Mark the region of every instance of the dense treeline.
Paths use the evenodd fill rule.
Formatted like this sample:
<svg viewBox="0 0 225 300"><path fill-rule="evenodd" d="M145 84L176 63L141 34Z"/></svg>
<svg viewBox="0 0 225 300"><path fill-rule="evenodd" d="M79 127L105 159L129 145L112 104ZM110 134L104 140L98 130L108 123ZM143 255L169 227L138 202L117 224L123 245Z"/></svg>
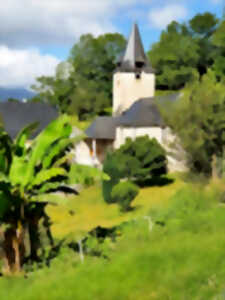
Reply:
<svg viewBox="0 0 225 300"><path fill-rule="evenodd" d="M201 76L206 73L208 68L212 68L216 74L217 78L220 79L224 76L225 72L225 22L216 18L215 16L210 13L201 14L197 15L186 24L180 24L174 21L161 34L160 41L154 45L148 53L149 58L156 71L157 88L165 90L178 90L184 87L187 82L194 79L199 75Z"/></svg>
<svg viewBox="0 0 225 300"><path fill-rule="evenodd" d="M49 77L43 76L37 79L37 83L33 88L38 94L32 100L48 102L58 107L61 112L66 112L72 114L77 114L80 120L89 119L97 115L105 115L110 114L112 103L112 76L115 69L115 64L116 58L125 50L126 40L121 34L108 34L102 35L96 38L89 34L81 36L78 42L72 47L69 57L66 61L59 64L57 68L55 77ZM208 68L212 68L215 73L218 81L225 75L225 21L210 13L203 14L199 14L186 23L182 23L172 22L161 34L159 42L155 43L147 54L151 63L155 69L157 77L157 89L166 90L178 90L184 87L187 82L192 81L206 73Z"/></svg>

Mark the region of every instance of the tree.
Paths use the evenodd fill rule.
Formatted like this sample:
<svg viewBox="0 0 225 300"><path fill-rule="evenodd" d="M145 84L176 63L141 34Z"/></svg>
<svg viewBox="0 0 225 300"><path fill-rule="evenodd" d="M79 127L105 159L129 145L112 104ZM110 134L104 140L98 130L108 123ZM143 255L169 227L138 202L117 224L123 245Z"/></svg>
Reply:
<svg viewBox="0 0 225 300"><path fill-rule="evenodd" d="M224 155L225 137L225 95L224 82L218 82L214 72L210 69L200 80L189 84L184 92L183 96L174 106L173 110L170 110L170 114L166 114L166 110L164 107L164 113L168 124L177 136L181 144L187 155L187 159L189 163L191 170L208 175L212 174L212 177L217 177L218 173L218 159L222 160Z"/></svg>
<svg viewBox="0 0 225 300"><path fill-rule="evenodd" d="M110 180L103 183L103 191L104 199L109 203L113 201L111 196L111 192L114 186L119 183L121 179L135 181L138 183L142 183L149 179L152 179L159 176L166 174L167 170L167 163L165 150L161 146L156 139L151 139L147 136L143 136L141 137L137 137L135 140L127 139L125 144L118 149L111 153L108 153L104 161L103 169L105 173L110 176Z"/></svg>
<svg viewBox="0 0 225 300"><path fill-rule="evenodd" d="M221 79L225 77L225 21L222 21L217 29L214 34L212 38L212 42L217 48L214 61L213 69L218 77L219 78Z"/></svg>
<svg viewBox="0 0 225 300"><path fill-rule="evenodd" d="M64 115L51 123L28 145L27 141L32 131L36 128L36 124L32 124L23 129L13 142L3 128L0 132L0 215L1 235L3 239L5 264L8 272L20 271L22 266L26 248L24 242L25 231L30 233L30 240L31 258L37 258L37 243L32 235L38 236L39 223L40 219L44 214L43 208L47 204L46 200L41 200L40 195L44 195L67 188L66 191L74 193L74 190L70 188L69 183L79 183L86 180L86 177L93 177L101 172L97 170L88 173L87 167L83 170L81 166L74 182L70 176L72 166L69 162L70 158L69 150L75 142L70 136L72 130L69 117Z"/></svg>
<svg viewBox="0 0 225 300"><path fill-rule="evenodd" d="M115 66L115 61L118 55L124 50L126 42L123 36L119 34L106 34L95 38L90 34L81 36L79 41L75 44L71 50L70 55L67 61L60 64L57 68L56 77L47 77L43 76L37 79L38 85L31 87L39 94L33 99L49 102L58 106L62 112L67 112L71 114L77 113L80 120L89 119L98 114L103 115L107 115L107 109L112 105L111 101L112 97L112 77Z"/></svg>
<svg viewBox="0 0 225 300"><path fill-rule="evenodd" d="M61 62L57 67L55 76L42 76L37 79L37 84L31 87L37 94L30 101L37 102L43 102L48 103L58 108L61 113L65 113L68 109L68 107L71 102L71 96L75 91L76 84L74 79L71 77L72 67L68 62Z"/></svg>
<svg viewBox="0 0 225 300"><path fill-rule="evenodd" d="M157 73L157 87L160 89L167 89L174 90L179 89L183 87L187 81L191 80L196 69L197 64L199 60L199 46L197 42L193 39L188 29L185 25L181 25L176 22L172 22L167 28L167 30L162 32L159 42L153 45L152 50L148 54L151 63L155 69Z"/></svg>
<svg viewBox="0 0 225 300"><path fill-rule="evenodd" d="M219 22L215 15L208 13L198 14L186 24L181 24L174 22L168 25L167 29L162 32L159 42L155 43L148 54L151 63L156 70L157 74L157 88L162 89L177 90L184 87L187 82L193 80L193 76L195 78L197 73L201 76L205 74L208 68L212 66L218 57L222 57L220 52L218 52L218 45L212 43L213 36L217 30Z"/></svg>

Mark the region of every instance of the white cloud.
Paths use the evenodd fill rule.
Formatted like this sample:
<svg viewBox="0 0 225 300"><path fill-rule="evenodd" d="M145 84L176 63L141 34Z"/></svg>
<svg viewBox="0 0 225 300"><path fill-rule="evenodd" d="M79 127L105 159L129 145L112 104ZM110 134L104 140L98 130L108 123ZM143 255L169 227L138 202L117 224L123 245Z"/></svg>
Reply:
<svg viewBox="0 0 225 300"><path fill-rule="evenodd" d="M155 26L154 27L159 29L163 29L171 22L177 20L181 20L187 17L188 13L187 9L183 6L178 4L171 4L162 8L157 8L150 11L149 15L149 19L151 26Z"/></svg>
<svg viewBox="0 0 225 300"><path fill-rule="evenodd" d="M137 3L146 3L146 0L59 0L5 0L0 7L0 17L1 21L0 32L0 43L12 46L16 46L20 45L24 46L36 44L36 45L45 44L72 44L81 34L89 32L95 35L110 31L115 31L112 20L115 15ZM149 4L152 0L148 0Z"/></svg>
<svg viewBox="0 0 225 300"><path fill-rule="evenodd" d="M0 87L28 87L35 82L35 78L39 76L46 75L46 76L55 74L55 69L59 61L56 57L49 55L41 55L37 49L17 50L10 49L6 46L0 45Z"/></svg>

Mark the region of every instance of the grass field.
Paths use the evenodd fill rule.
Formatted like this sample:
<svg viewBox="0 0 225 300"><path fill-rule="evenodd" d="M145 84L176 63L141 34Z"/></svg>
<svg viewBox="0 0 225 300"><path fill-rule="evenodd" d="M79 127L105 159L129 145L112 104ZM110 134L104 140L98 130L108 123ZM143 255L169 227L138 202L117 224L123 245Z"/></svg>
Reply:
<svg viewBox="0 0 225 300"><path fill-rule="evenodd" d="M33 272L28 272L26 279L22 277L0 279L0 300L7 300L96 300L149 300L153 299L162 300L166 299L179 300L225 300L225 262L224 258L225 248L225 206L220 201L224 185L218 185L188 184L176 177L175 183L162 187L152 187L144 188L132 205L137 209L125 214L121 213L116 205L108 205L104 203L98 186L91 187L84 191L77 197L67 197L63 205L48 207L49 212L53 220L53 232L56 239L65 238L70 240L82 238L89 231L98 225L106 227L119 226L116 240L106 239L100 243L94 238L90 238L89 245L90 249L100 249L104 255L89 252L85 253L84 263L81 263L79 254L68 246L62 247L57 257L52 260L50 267L45 266L39 267ZM142 216L149 215L154 223L152 231L149 230L148 222Z"/></svg>
<svg viewBox="0 0 225 300"><path fill-rule="evenodd" d="M157 186L149 187L141 189L139 194L132 204L133 210L125 214L121 213L117 204L113 204L109 205L104 202L101 190L101 185L97 186L93 186L82 191L79 196L69 196L65 199L58 199L59 206L49 206L47 211L51 218L53 223L52 228L52 232L56 238L75 238L80 239L88 232L97 226L110 227L118 225L125 221L127 221L149 213L150 208L157 206L164 206L168 204L168 200L175 192L177 190L182 187L184 183L177 177L173 183L161 187ZM58 196L51 196L52 200L56 201L55 197Z"/></svg>

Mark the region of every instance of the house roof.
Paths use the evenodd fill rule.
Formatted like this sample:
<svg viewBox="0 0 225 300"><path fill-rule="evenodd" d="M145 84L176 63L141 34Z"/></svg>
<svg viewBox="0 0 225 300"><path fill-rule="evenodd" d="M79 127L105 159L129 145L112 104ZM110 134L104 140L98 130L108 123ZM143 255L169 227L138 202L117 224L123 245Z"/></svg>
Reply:
<svg viewBox="0 0 225 300"><path fill-rule="evenodd" d="M118 66L117 71L130 72L139 72L143 70L147 73L153 73L154 71L150 65L145 53L144 50L139 31L137 24L134 24L130 35L124 55L123 55L118 59L117 64Z"/></svg>
<svg viewBox="0 0 225 300"><path fill-rule="evenodd" d="M142 98L134 103L134 104L119 117L117 123L118 126L131 127L148 127L159 126L159 127L164 125L164 123L162 119L154 98Z"/></svg>
<svg viewBox="0 0 225 300"><path fill-rule="evenodd" d="M85 132L88 138L97 139L115 139L115 132L116 128L117 118L111 117L99 117L97 118L96 118L89 128Z"/></svg>
<svg viewBox="0 0 225 300"><path fill-rule="evenodd" d="M180 97L180 93L179 93L162 96L154 98L143 98L135 102L131 107L118 117L97 117L91 125L86 131L87 137L94 139L115 139L116 126L117 127L121 126L126 127L161 127L165 125L157 105L156 102L162 103L171 103L175 101Z"/></svg>
<svg viewBox="0 0 225 300"><path fill-rule="evenodd" d="M37 129L30 138L33 138L41 132L50 122L58 117L58 113L56 109L46 104L37 102L38 103L30 102L13 102L7 101L9 102L0 102L0 115L3 121L3 124L5 129L11 137L11 138L15 138L19 131L28 125L34 122L39 122L39 125Z"/></svg>

